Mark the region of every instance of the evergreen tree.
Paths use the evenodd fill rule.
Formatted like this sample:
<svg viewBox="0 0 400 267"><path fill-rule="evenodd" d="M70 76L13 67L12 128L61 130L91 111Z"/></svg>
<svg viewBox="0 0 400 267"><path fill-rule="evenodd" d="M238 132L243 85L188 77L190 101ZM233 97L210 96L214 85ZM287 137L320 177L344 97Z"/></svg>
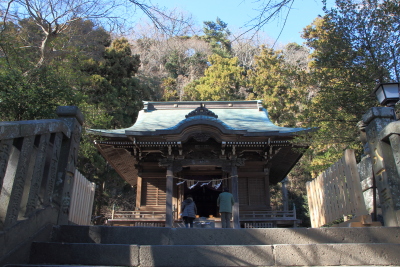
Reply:
<svg viewBox="0 0 400 267"><path fill-rule="evenodd" d="M0 120L5 121L33 120L40 119L54 118L57 106L73 105L81 100L81 96L79 92L75 92L65 76L57 75L57 71L50 67L46 67L36 72L35 77L26 77L21 71L12 69L4 69L0 71Z"/></svg>
<svg viewBox="0 0 400 267"><path fill-rule="evenodd" d="M231 43L229 39L228 39L231 34L228 28L226 23L221 20L217 16L216 22L210 21L205 21L204 24L203 31L205 35L201 38L211 44L212 49L213 53L214 53L222 57L228 58L231 57L232 52L231 49Z"/></svg>
<svg viewBox="0 0 400 267"><path fill-rule="evenodd" d="M169 101L178 101L179 99L178 93L176 80L172 78L167 78L163 80L162 86L164 89L164 99L162 100Z"/></svg>
<svg viewBox="0 0 400 267"><path fill-rule="evenodd" d="M301 82L301 78L306 75L303 71L295 68L291 68L285 61L283 51L276 51L263 47L260 55L255 57L255 68L248 71L247 87L250 92L248 99L261 99L268 111L269 117L275 124L279 125L292 127L296 125L299 114L303 107L306 100L305 87Z"/></svg>
<svg viewBox="0 0 400 267"><path fill-rule="evenodd" d="M129 43L127 39L121 39L117 39L112 42L111 46L106 48L103 59L99 61L92 60L88 60L82 68L83 71L89 74L85 88L85 93L87 96L87 102L95 105L106 111L106 114L113 117L112 123L112 127L117 128L121 128L130 126L135 122L137 114L141 107L143 98L147 97L146 93L140 85L138 79L134 77L138 70L140 63L139 55L132 55Z"/></svg>
<svg viewBox="0 0 400 267"><path fill-rule="evenodd" d="M242 88L244 80L244 68L239 66L237 58L224 58L216 54L209 56L210 67L205 70L205 76L188 84L185 88L185 100L194 100L217 101L221 100L225 101L242 99L245 97L239 93L241 88Z"/></svg>
<svg viewBox="0 0 400 267"><path fill-rule="evenodd" d="M349 148L357 149L361 154L361 146L358 140L359 133L356 125L368 108L377 104L376 100L371 96L371 92L375 85L376 81L390 81L398 79L397 73L398 65L398 54L392 54L399 49L398 35L399 25L399 3L391 1L365 0L366 1L338 0L335 8L329 11L326 16L317 18L314 23L306 28L303 35L312 51L312 60L310 67L312 73L310 97L309 108L303 113L309 126L320 128L313 136L313 144L311 149L314 153L312 165L316 172L323 170L343 155L343 150Z"/></svg>

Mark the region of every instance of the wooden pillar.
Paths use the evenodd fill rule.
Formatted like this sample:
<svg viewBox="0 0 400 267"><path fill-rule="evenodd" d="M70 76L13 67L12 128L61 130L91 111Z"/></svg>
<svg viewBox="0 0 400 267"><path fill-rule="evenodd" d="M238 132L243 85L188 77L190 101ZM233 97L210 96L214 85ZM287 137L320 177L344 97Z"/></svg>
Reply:
<svg viewBox="0 0 400 267"><path fill-rule="evenodd" d="M167 166L166 179L166 227L172 227L173 225L173 177L173 165L171 164Z"/></svg>
<svg viewBox="0 0 400 267"><path fill-rule="evenodd" d="M283 179L281 183L282 183L282 190L281 188L282 193L282 197L283 207L284 211L288 211L289 210L288 203L288 192L286 186L286 185L288 182L288 177L285 177L285 179Z"/></svg>
<svg viewBox="0 0 400 267"><path fill-rule="evenodd" d="M240 228L239 211L239 205L238 186L238 177L237 166L234 164L232 164L231 172L232 192L234 199L235 203L233 207L233 225L235 229Z"/></svg>
<svg viewBox="0 0 400 267"><path fill-rule="evenodd" d="M270 191L269 178L270 168L264 168L264 177L265 195L265 202L267 209L271 209L270 200Z"/></svg>
<svg viewBox="0 0 400 267"><path fill-rule="evenodd" d="M136 196L136 208L137 210L140 209L141 205L142 187L142 181L143 181L142 177L138 176L137 179Z"/></svg>

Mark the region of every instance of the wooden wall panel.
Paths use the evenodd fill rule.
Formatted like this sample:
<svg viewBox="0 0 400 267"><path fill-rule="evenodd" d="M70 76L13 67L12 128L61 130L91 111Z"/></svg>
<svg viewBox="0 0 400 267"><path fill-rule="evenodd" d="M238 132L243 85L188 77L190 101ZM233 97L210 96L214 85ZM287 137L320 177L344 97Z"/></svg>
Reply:
<svg viewBox="0 0 400 267"><path fill-rule="evenodd" d="M161 206L165 207L166 203L166 182L165 178L143 178L142 181L142 191L141 206Z"/></svg>
<svg viewBox="0 0 400 267"><path fill-rule="evenodd" d="M243 206L266 206L266 201L265 182L264 177L239 177L239 204Z"/></svg>

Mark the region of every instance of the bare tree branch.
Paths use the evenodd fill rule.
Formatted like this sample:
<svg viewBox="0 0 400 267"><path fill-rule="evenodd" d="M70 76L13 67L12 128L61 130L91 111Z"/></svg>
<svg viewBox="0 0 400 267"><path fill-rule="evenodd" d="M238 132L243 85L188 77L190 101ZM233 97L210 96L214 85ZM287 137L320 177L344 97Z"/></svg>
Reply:
<svg viewBox="0 0 400 267"><path fill-rule="evenodd" d="M278 37L273 45L274 47L281 34L285 26L293 4L295 0L280 0L276 1L270 0L266 1L256 0L260 3L258 8L254 10L258 11L258 15L245 24L244 27L249 28L236 38L242 37L241 36L254 31L254 34L262 29L265 25L269 23L273 20L280 17L281 14L285 14L284 23L282 27ZM286 11L287 8L287 13Z"/></svg>

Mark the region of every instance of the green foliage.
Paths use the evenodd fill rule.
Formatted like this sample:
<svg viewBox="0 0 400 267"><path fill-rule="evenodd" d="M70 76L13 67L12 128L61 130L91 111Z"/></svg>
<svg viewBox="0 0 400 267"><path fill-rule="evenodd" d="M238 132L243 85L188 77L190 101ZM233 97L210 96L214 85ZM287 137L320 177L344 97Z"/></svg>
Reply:
<svg viewBox="0 0 400 267"><path fill-rule="evenodd" d="M305 227L309 227L311 226L307 195L306 184L307 182L312 180L311 173L305 170L305 166L307 166L307 157L303 157L294 167L291 171L289 177L289 182L287 185L288 194L289 202L289 209L294 205L296 210L296 217L301 220L301 226Z"/></svg>
<svg viewBox="0 0 400 267"><path fill-rule="evenodd" d="M286 64L282 51L276 51L263 47L259 56L255 56L255 68L248 71L247 86L250 93L247 99L262 99L264 104L268 111L269 117L272 121L279 125L286 126L294 126L297 122L299 114L304 105L306 93L306 89L302 83L300 78L305 75L304 71L290 67L291 65Z"/></svg>
<svg viewBox="0 0 400 267"><path fill-rule="evenodd" d="M224 58L216 54L209 56L210 67L206 69L204 77L194 81L186 86L184 98L186 100L194 100L217 101L221 100L226 101L231 100L235 100L243 98L239 93L240 89L243 84L244 78L244 68L239 66L237 58Z"/></svg>
<svg viewBox="0 0 400 267"><path fill-rule="evenodd" d="M33 67L33 63L39 56L38 50L36 48L42 38L37 26L31 19L24 19L16 23L9 20L2 24L2 30L0 33L0 47L2 56L0 59L0 67L7 68L17 69L23 72ZM24 57L21 57L22 53Z"/></svg>
<svg viewBox="0 0 400 267"><path fill-rule="evenodd" d="M57 106L72 105L80 101L81 98L80 93L75 91L68 83L67 78L56 74L53 68L43 68L36 72L35 76L31 77L24 76L22 72L10 69L4 69L0 71L0 119L4 121L25 120L42 119L54 117Z"/></svg>
<svg viewBox="0 0 400 267"><path fill-rule="evenodd" d="M167 70L171 77L176 79L178 76L183 74L184 73L185 73L183 69L183 62L182 62L184 59L181 54L177 51L173 51L168 57L167 61L165 64L165 69Z"/></svg>
<svg viewBox="0 0 400 267"><path fill-rule="evenodd" d="M191 50L183 51L173 50L168 56L165 64L165 68L168 72L169 76L175 79L181 76L189 76L193 69L204 69L207 63L205 59L207 57L201 53L193 51L193 55L190 54Z"/></svg>
<svg viewBox="0 0 400 267"><path fill-rule="evenodd" d="M221 20L217 16L216 22L210 21L205 21L204 24L203 31L205 35L201 38L210 43L212 47L214 53L222 57L231 57L231 43L228 38L231 34L228 28L226 23Z"/></svg>
<svg viewBox="0 0 400 267"><path fill-rule="evenodd" d="M343 155L343 151L348 148L356 149L360 155L361 145L358 139L359 134L356 125L368 108L377 104L371 93L376 81L391 81L398 78L397 72L398 66L398 54L394 55L392 51L398 51L399 45L397 32L399 25L399 2L394 9L393 1L365 1L337 0L337 7L331 10L323 18L318 18L304 30L303 36L306 40L306 44L312 48L312 61L310 65L311 73L309 81L310 87L309 93L310 99L308 107L303 113L303 121L308 122L308 126L320 128L312 136L313 143L310 148L313 153L311 168L315 174L329 166ZM396 23L391 19L397 18Z"/></svg>
<svg viewBox="0 0 400 267"><path fill-rule="evenodd" d="M142 90L138 80L134 76L138 70L140 63L139 55L132 55L127 39L121 39L117 39L112 42L111 46L106 48L103 59L98 61L91 59L87 60L82 66L82 71L88 74L84 86L87 97L87 102L100 108L105 111L107 115L112 117L112 127L117 128L121 128L130 126L134 123L137 113L140 109L142 104L142 99L146 96L146 92Z"/></svg>
<svg viewBox="0 0 400 267"><path fill-rule="evenodd" d="M0 115L2 120L25 120L51 118L56 116L55 111L57 106L64 105L77 105L85 116L84 128L119 128L132 125L138 112L141 107L143 98L147 98L147 87L143 87L134 76L137 72L140 64L139 56L132 55L129 43L126 39L116 39L111 45L110 36L104 29L95 27L91 21L77 20L70 24L69 30L61 32L46 45L56 53L52 53L53 57L39 68L34 67L41 55L35 47L40 46L43 36L41 31L31 19L24 19L15 24L8 22L1 33L0 44L1 54L0 63ZM93 137L88 135L83 129L77 167L88 179L97 183L98 188L109 190L103 187L105 181L111 179L119 179L121 188L125 184L114 170L109 166L98 152L93 143ZM99 210L103 201L110 201L100 190L96 195L96 204Z"/></svg>
<svg viewBox="0 0 400 267"><path fill-rule="evenodd" d="M162 88L163 86L164 90L164 101L177 101L179 100L179 96L178 94L176 80L172 78L167 78L163 80Z"/></svg>

